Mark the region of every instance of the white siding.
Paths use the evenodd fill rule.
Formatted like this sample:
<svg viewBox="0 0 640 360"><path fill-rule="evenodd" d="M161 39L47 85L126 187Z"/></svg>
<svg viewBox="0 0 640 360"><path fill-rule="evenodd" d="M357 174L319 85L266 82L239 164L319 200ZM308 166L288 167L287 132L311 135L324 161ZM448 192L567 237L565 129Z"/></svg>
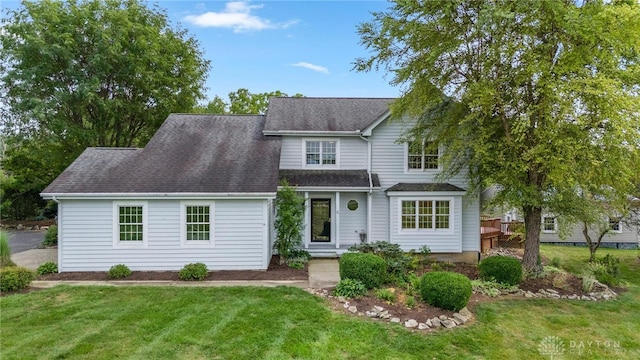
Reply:
<svg viewBox="0 0 640 360"><path fill-rule="evenodd" d="M384 191L397 183L423 183L434 182L438 171L424 171L406 172L405 145L397 142L404 132L412 127L414 123L406 119L402 121L385 121L375 128L371 137L372 155L372 172L378 174L381 185L381 191L374 192L372 211L372 230L371 241L386 241L399 242L404 247L408 249L414 245L418 248L425 244L418 244L407 236L399 236L397 230L397 204L390 203L389 199ZM480 235L480 203L477 196L471 198L463 197L455 207L457 214L455 218L455 236L429 239L426 244L435 252L479 251ZM462 188L467 188L466 176L463 172L445 181Z"/></svg>
<svg viewBox="0 0 640 360"><path fill-rule="evenodd" d="M340 218L339 229L340 244L341 246L357 244L360 243L360 232L366 232L367 226L367 219L366 214L367 210L366 197L365 193L341 193L340 198L340 202L338 210L338 215ZM347 203L351 200L356 200L358 203L358 210L352 211L347 208Z"/></svg>
<svg viewBox="0 0 640 360"><path fill-rule="evenodd" d="M621 229L621 233L610 232L603 237L602 243L639 243L638 235L635 228L631 228L620 222ZM540 237L540 242L552 242L585 243L586 241L582 231L582 225L577 224L569 237L563 240L559 238L559 233L547 233L541 232ZM597 240L597 234L591 229L590 234L593 241Z"/></svg>
<svg viewBox="0 0 640 360"><path fill-rule="evenodd" d="M367 145L365 141L357 137L330 137L339 141L338 162L340 165L339 169L346 169L351 170L367 168ZM283 136L281 144L280 169L304 169L305 154L304 139L312 137L305 137ZM313 137L313 139L322 139Z"/></svg>
<svg viewBox="0 0 640 360"><path fill-rule="evenodd" d="M268 232L268 200L215 200L213 219L214 243L211 247L199 247L180 244L180 200L148 200L148 242L146 247L134 248L118 248L113 246L113 202L108 200L64 200L60 203L62 232L60 257L61 271L106 271L113 265L122 263L134 270L180 270L186 263L203 262L211 270L250 269L266 269L268 262L265 250L269 245Z"/></svg>

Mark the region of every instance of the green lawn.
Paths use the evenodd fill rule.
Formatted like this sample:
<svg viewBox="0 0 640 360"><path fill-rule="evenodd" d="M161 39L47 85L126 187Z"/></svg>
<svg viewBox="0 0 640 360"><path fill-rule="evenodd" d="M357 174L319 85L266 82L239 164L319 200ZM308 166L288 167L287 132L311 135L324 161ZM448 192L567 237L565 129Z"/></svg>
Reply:
<svg viewBox="0 0 640 360"><path fill-rule="evenodd" d="M564 359L640 359L640 263L637 251L617 251L602 249L599 256L609 252L623 259L622 278L629 283L629 290L614 301L600 303L541 300L496 301L478 306L476 323L461 329L425 334L406 331L400 326L335 313L320 299L294 288L77 287L62 286L42 291L0 298L0 359L64 358L195 359L280 359L293 358L328 359L550 359L538 353L538 345L548 335L558 336L564 343ZM589 254L585 248L543 247L542 251L549 258L558 256L569 269L576 269Z"/></svg>

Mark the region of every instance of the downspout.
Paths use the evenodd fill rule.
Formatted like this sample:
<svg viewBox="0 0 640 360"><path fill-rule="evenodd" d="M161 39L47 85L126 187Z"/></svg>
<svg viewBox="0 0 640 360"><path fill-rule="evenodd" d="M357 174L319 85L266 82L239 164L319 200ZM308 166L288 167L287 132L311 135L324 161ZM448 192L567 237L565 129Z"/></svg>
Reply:
<svg viewBox="0 0 640 360"><path fill-rule="evenodd" d="M372 171L372 147L371 142L369 138L362 135L359 137L367 143L368 158L367 159L367 171L369 183L369 188L367 202L367 227L366 231L367 237L366 242L371 242L371 238L372 220L372 194L373 190Z"/></svg>

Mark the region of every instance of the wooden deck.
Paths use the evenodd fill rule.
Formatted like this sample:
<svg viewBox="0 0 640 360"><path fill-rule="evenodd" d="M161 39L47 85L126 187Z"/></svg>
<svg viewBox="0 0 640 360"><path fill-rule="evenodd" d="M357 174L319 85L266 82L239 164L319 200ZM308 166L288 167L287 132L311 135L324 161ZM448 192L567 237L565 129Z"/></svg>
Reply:
<svg viewBox="0 0 640 360"><path fill-rule="evenodd" d="M517 229L522 227L523 223L518 221L507 222L503 222L498 218L493 218L489 219L481 219L481 252L485 252L497 246L514 247L521 247L520 237L518 234Z"/></svg>

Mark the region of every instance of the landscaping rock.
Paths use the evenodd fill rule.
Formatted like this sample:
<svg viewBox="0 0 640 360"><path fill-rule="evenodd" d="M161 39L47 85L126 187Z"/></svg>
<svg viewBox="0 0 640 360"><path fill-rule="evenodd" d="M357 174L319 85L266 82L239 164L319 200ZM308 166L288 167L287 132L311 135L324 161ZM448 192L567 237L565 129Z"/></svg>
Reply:
<svg viewBox="0 0 640 360"><path fill-rule="evenodd" d="M399 323L401 322L400 318L394 317L392 318L391 318L390 322L393 323Z"/></svg>
<svg viewBox="0 0 640 360"><path fill-rule="evenodd" d="M352 313L356 313L357 311L357 307L355 306L349 306L348 309L348 311Z"/></svg>
<svg viewBox="0 0 640 360"><path fill-rule="evenodd" d="M448 320L452 321L457 325L463 325L464 323L464 322L456 318L449 318Z"/></svg>
<svg viewBox="0 0 640 360"><path fill-rule="evenodd" d="M465 307L459 311L459 314L466 317L470 319L471 318L473 317L473 314Z"/></svg>
<svg viewBox="0 0 640 360"><path fill-rule="evenodd" d="M435 317L431 319L430 320L432 324L433 325L431 326L436 328L441 326L441 322L439 318L437 317Z"/></svg>
<svg viewBox="0 0 640 360"><path fill-rule="evenodd" d="M380 306L374 306L373 310L379 313L382 313L384 310L385 309Z"/></svg>
<svg viewBox="0 0 640 360"><path fill-rule="evenodd" d="M418 325L418 329L421 330L425 330L430 328L430 326L425 323L419 323Z"/></svg>
<svg viewBox="0 0 640 360"><path fill-rule="evenodd" d="M418 326L418 322L414 319L410 319L406 321L405 320L404 326L407 328L414 328Z"/></svg>
<svg viewBox="0 0 640 360"><path fill-rule="evenodd" d="M546 292L552 294L559 294L556 290L552 289L546 289Z"/></svg>
<svg viewBox="0 0 640 360"><path fill-rule="evenodd" d="M379 315L375 312L371 311L366 311L365 315L368 317L373 318L377 318L378 316Z"/></svg>
<svg viewBox="0 0 640 360"><path fill-rule="evenodd" d="M448 329L456 327L456 323L454 321L447 319L445 320L443 320L442 323L443 326Z"/></svg>
<svg viewBox="0 0 640 360"><path fill-rule="evenodd" d="M430 327L434 326L433 325L432 321L430 320L432 319L428 319L425 324Z"/></svg>
<svg viewBox="0 0 640 360"><path fill-rule="evenodd" d="M442 322L442 320L447 320L448 318L448 317L444 315L440 315L439 318Z"/></svg>
<svg viewBox="0 0 640 360"><path fill-rule="evenodd" d="M453 318L459 320L462 324L466 323L469 319L468 317L461 315L463 314L458 313L454 313L453 316Z"/></svg>

